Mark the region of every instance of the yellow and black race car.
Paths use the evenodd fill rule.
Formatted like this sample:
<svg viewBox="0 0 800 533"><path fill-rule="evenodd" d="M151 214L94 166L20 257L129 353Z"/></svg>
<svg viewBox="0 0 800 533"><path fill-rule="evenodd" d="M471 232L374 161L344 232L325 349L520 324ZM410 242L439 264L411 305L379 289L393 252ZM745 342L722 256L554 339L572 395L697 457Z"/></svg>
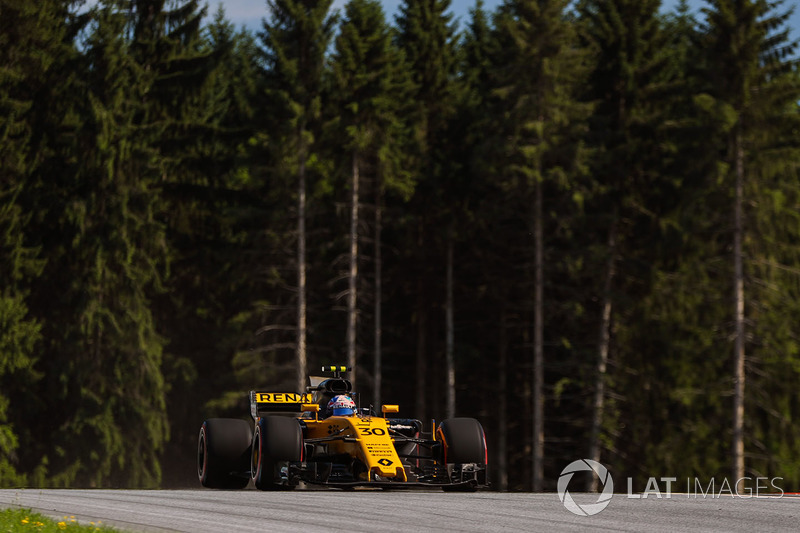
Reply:
<svg viewBox="0 0 800 533"><path fill-rule="evenodd" d="M333 373L332 377L310 377L311 384L304 393L269 392L251 391L249 396L254 427L242 419L211 418L205 421L200 429L198 447L198 478L205 488L244 489L252 479L256 488L263 490L291 489L302 483L335 487L416 488L425 487L456 491L473 491L487 484L488 457L484 432L480 423L472 418L455 418L442 421L437 427L434 420L428 433L419 420L387 417L399 411L398 405L382 405L380 417L370 409L356 406L350 381L341 377L346 367L323 367L323 373Z"/></svg>

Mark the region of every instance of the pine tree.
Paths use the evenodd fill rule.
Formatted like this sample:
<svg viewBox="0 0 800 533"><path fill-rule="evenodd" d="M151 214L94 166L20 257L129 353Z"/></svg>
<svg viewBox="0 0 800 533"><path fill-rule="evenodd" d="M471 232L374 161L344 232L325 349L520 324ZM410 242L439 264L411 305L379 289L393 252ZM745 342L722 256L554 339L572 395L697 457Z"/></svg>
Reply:
<svg viewBox="0 0 800 533"><path fill-rule="evenodd" d="M430 371L428 330L430 326L429 309L435 304L431 301L432 273L427 266L435 262L426 255L440 246L437 242L440 225L431 217L440 191L439 186L446 172L447 158L445 147L447 140L447 127L456 109L456 89L455 80L457 64L455 27L448 11L450 0L406 0L401 6L396 20L398 28L396 42L404 52L408 62L411 77L416 89L411 95L413 106L410 115L413 140L408 162L416 184L410 207L414 215L415 241L405 245L414 252L408 261L414 266L416 301L413 313L417 329L416 364L416 416L421 419L427 418L429 384L427 378Z"/></svg>
<svg viewBox="0 0 800 533"><path fill-rule="evenodd" d="M347 339L348 366L354 369L350 376L352 380L356 381L357 353L356 331L358 311L356 293L359 278L358 271L359 183L363 177L371 178L378 196L382 187L378 182L385 173L392 177L391 167L386 163L390 153L397 150L397 141L394 136L398 121L398 103L405 95L401 93L405 85L399 76L403 58L392 44L391 35L379 2L372 0L353 0L347 4L341 29L336 41L332 67L332 111L337 117L334 128L338 133L337 138L344 140L344 152L349 155L351 200L350 239L350 258ZM374 392L379 397L380 381L380 357L376 352L376 374L373 378ZM378 237L374 246L378 255L380 245Z"/></svg>
<svg viewBox="0 0 800 533"><path fill-rule="evenodd" d="M72 235L67 251L54 266L68 274L65 291L75 322L61 336L65 341L59 358L64 370L68 431L62 436L68 455L52 462L58 473L54 482L99 486L107 484L154 487L160 482L159 452L169 433L165 413L165 385L161 371L163 339L157 334L150 307L151 298L160 285L165 259L163 226L155 220L159 209L153 187L157 173L156 156L138 125L152 78L129 56L124 35L127 14L111 2L102 5L86 53L92 68L87 79L88 97L81 110L85 118L78 133L84 159L68 192L70 198L65 212Z"/></svg>
<svg viewBox="0 0 800 533"><path fill-rule="evenodd" d="M497 20L498 39L505 62L498 68L496 93L508 127L506 151L509 160L502 173L508 181L507 189L514 191L522 200L522 211L528 230L533 235L532 250L528 252L533 262L525 267L530 270L533 294L525 303L530 305L533 318L532 389L532 490L539 491L543 489L544 427L544 236L545 213L543 208L545 191L562 188L566 180L579 166L578 138L574 133L579 130L587 108L577 101L577 89L585 72L582 54L577 50L574 29L565 19L566 1L510 1L505 3Z"/></svg>
<svg viewBox="0 0 800 533"><path fill-rule="evenodd" d="M35 361L33 349L39 337L39 323L29 316L26 301L26 282L40 273L41 268L37 268L36 251L25 246L25 224L28 217L24 215L17 199L24 184L30 162L31 125L26 118L32 106L26 85L36 80L48 66L37 62L33 52L42 46L36 41L43 36L35 31L41 20L47 17L52 6L48 4L33 5L27 2L3 1L0 5L0 131L0 165L3 175L0 187L0 296L0 398L0 486L24 484L24 477L18 477L16 452L19 445L19 437L9 418L10 395L20 393L18 384L29 382L36 375L33 369Z"/></svg>
<svg viewBox="0 0 800 533"><path fill-rule="evenodd" d="M480 239L490 233L494 222L480 210L485 198L483 188L495 171L490 165L498 160L486 154L487 133L494 125L494 115L490 106L493 44L492 30L483 0L477 0L471 10L468 26L460 44L460 81L462 88L455 124L451 129L455 138L454 160L463 162L459 171L463 181L454 185L462 189L456 197L460 205L454 211L461 219L457 226L463 251L471 260L469 266L459 264L462 279L469 280L467 295L477 293L474 288L487 273L473 267L486 250ZM480 353L486 349L498 355L496 391L497 389L496 440L488 446L497 457L495 473L499 490L508 490L508 443L509 419L507 414L508 352L507 318L502 310L487 312L498 317L498 333L491 338L494 349L476 345L478 341L461 334L462 352L470 348ZM473 309L466 303L472 299L462 293L459 307L465 316L472 316ZM491 357L484 357L479 363L484 376L492 373ZM500 284L491 283L496 289Z"/></svg>
<svg viewBox="0 0 800 533"><path fill-rule="evenodd" d="M31 430L37 437L26 452L29 472L40 462L48 462L47 478L39 474L33 483L60 486L91 486L110 485L157 486L160 478L159 451L168 434L164 400L165 386L161 372L162 340L156 332L149 303L162 277L165 251L152 189L154 157L138 127L150 79L129 56L124 34L128 11L120 11L117 4L108 1L90 13L96 18L79 55L74 43L84 18L73 19L65 7L57 15L65 26L60 38L58 59L38 97L37 135L41 145L40 163L32 174L25 196L26 207L32 211L31 233L47 262L41 279L31 296L31 308L42 320L41 381L34 390L45 402L46 416L29 417ZM51 421L58 419L61 430L54 433Z"/></svg>
<svg viewBox="0 0 800 533"><path fill-rule="evenodd" d="M465 259L475 253L475 223L478 218L476 207L482 200L480 190L482 183L493 172L488 161L494 160L484 152L484 144L494 119L492 112L487 109L490 98L491 55L492 37L487 16L482 1L477 1L471 12L471 18L466 32L461 36L457 50L458 74L453 82L452 93L454 112L448 119L437 143L436 167L439 175L435 203L439 206L431 220L433 227L442 228L430 233L434 240L442 243L444 266L444 320L445 339L444 346L445 416L449 418L457 415L457 389L464 389L462 380L457 379L457 370L469 368L468 359L464 356L473 349L462 325L468 313L462 313L473 294L471 288L475 273L464 267Z"/></svg>
<svg viewBox="0 0 800 533"><path fill-rule="evenodd" d="M258 205L247 154L250 140L255 131L255 111L257 46L250 33L236 33L221 7L204 31L208 35L196 52L207 74L199 81L184 88L176 138L165 133L160 146L170 146L169 152L180 152L179 165L169 171L169 179L160 184L170 259L169 277L164 281L168 289L154 301L154 309L161 331L168 332L168 344L164 354L164 375L170 386L167 401L171 435L162 460L165 485L181 484L190 465L185 451L196 440L196 420L205 416L226 414L223 409L209 413L206 403L223 404L235 389L241 398L241 387L252 387L253 383L239 384L231 371L231 361L241 346L251 346L255 319L242 320L241 314L249 311L251 294L260 286L257 270L246 257L252 257L251 241L252 215ZM219 396L209 397L208 390L219 391Z"/></svg>
<svg viewBox="0 0 800 533"><path fill-rule="evenodd" d="M787 59L796 49L797 43L788 41L788 29L783 28L791 11L780 11L781 2L743 1L716 0L704 11L707 17L701 44L708 54L706 65L707 92L698 99L708 111L718 114L719 162L717 180L730 194L733 229L730 235L733 295L733 368L732 475L739 481L746 473L745 456L747 397L745 393L747 350L747 314L755 325L758 341L769 347L763 353L756 342L750 349L762 354L762 362L774 360L770 352L780 351L778 369L796 357L795 332L776 325L773 318L785 312L785 303L760 288L763 283L780 292L796 285L796 275L783 276L780 272L785 261L794 262L797 252L794 241L795 216L782 199L795 198L796 188L786 177L793 176L797 154L797 145L787 133L797 124L798 82L791 69L793 63ZM764 224L762 216L779 222L773 227ZM765 408L756 401L755 412ZM768 153L774 154L767 160L761 156ZM765 323L772 327L761 329Z"/></svg>
<svg viewBox="0 0 800 533"><path fill-rule="evenodd" d="M663 31L658 13L659 1L615 0L611 2L583 1L579 8L585 29L583 38L595 54L590 89L592 98L597 100L597 107L591 121L590 142L597 154L592 170L597 175L592 208L596 226L604 228L605 235L596 235L604 244L601 249L603 278L598 281L600 306L594 394L589 456L598 462L601 457L606 395L607 369L612 350L612 327L618 314L615 294L625 294L626 287L637 287L647 282L647 275L630 268L644 260L632 257L642 248L635 242L642 228L652 228L652 213L657 211L648 200L647 189L659 191L659 158L663 152L659 143L658 128L663 119L659 115L659 108L665 105L664 87L668 81L666 35Z"/></svg>
<svg viewBox="0 0 800 533"><path fill-rule="evenodd" d="M3 0L0 4L0 185L0 339L0 475L0 485L9 486L40 483L47 471L47 459L41 445L43 438L31 421L44 417L36 394L48 362L41 354L43 320L35 301L39 287L45 282L43 276L44 256L41 245L41 234L35 230L48 204L39 202L38 177L52 148L44 130L60 109L58 100L71 89L64 81L63 70L75 54L71 42L75 22L70 10L72 2L53 0L34 3Z"/></svg>
<svg viewBox="0 0 800 533"><path fill-rule="evenodd" d="M325 54L332 35L334 19L328 15L332 0L317 1L307 0L268 0L269 19L264 21L264 30L261 35L264 50L266 95L271 109L270 118L277 123L264 125L263 130L271 132L275 147L280 151L273 157L284 175L294 175L297 180L296 192L297 218L297 254L296 258L297 280L297 331L295 355L296 383L297 390L304 390L307 373L307 277L306 226L307 170L314 138L313 127L321 112L321 81L325 64Z"/></svg>

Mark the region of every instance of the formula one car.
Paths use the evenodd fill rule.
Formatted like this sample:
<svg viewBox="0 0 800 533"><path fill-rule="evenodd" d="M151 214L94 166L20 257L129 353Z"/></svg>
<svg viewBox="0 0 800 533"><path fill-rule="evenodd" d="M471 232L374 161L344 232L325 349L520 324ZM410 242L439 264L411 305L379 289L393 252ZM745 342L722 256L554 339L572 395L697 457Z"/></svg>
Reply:
<svg viewBox="0 0 800 533"><path fill-rule="evenodd" d="M413 488L440 488L447 491L472 491L487 485L488 456L484 432L480 423L472 418L455 418L442 421L437 428L434 420L428 433L419 420L386 417L399 411L398 405L382 405L380 417L369 407L359 407L350 381L340 375L350 369L338 367L323 367L323 373L332 372L332 377L310 377L311 384L304 393L250 391L249 396L254 427L242 419L214 418L206 420L200 428L197 457L198 478L204 487L224 489L243 489L252 481L259 490L286 490L300 485L321 485L345 489L368 487L388 489Z"/></svg>

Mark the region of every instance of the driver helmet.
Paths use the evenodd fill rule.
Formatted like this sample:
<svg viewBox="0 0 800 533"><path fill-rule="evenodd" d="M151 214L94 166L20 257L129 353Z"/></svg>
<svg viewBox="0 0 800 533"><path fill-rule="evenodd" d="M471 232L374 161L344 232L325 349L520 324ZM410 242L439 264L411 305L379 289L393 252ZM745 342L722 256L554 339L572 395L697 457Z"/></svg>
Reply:
<svg viewBox="0 0 800 533"><path fill-rule="evenodd" d="M355 412L356 406L354 401L349 397L345 395L337 395L330 400L327 406L327 411L330 416L342 416L353 415Z"/></svg>

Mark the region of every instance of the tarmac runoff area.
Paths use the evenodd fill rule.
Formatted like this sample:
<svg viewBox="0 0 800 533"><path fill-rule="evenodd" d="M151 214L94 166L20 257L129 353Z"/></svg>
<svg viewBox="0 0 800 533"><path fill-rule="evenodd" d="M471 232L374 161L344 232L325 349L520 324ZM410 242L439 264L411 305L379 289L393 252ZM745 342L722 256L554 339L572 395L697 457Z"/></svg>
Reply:
<svg viewBox="0 0 800 533"><path fill-rule="evenodd" d="M130 532L214 532L314 531L330 529L377 532L405 530L442 532L547 531L714 532L797 531L800 523L800 497L793 495L750 497L701 495L672 493L669 498L650 495L644 499L622 493L614 494L603 509L591 516L580 516L568 510L556 493L503 493L487 491L472 493L445 493L436 491L328 490L299 490L283 492L263 492L252 489L238 491L192 490L64 490L0 489L0 508L15 507L33 510L57 519L74 515L80 523L99 522ZM570 494L579 507L587 508L598 501L598 494Z"/></svg>

